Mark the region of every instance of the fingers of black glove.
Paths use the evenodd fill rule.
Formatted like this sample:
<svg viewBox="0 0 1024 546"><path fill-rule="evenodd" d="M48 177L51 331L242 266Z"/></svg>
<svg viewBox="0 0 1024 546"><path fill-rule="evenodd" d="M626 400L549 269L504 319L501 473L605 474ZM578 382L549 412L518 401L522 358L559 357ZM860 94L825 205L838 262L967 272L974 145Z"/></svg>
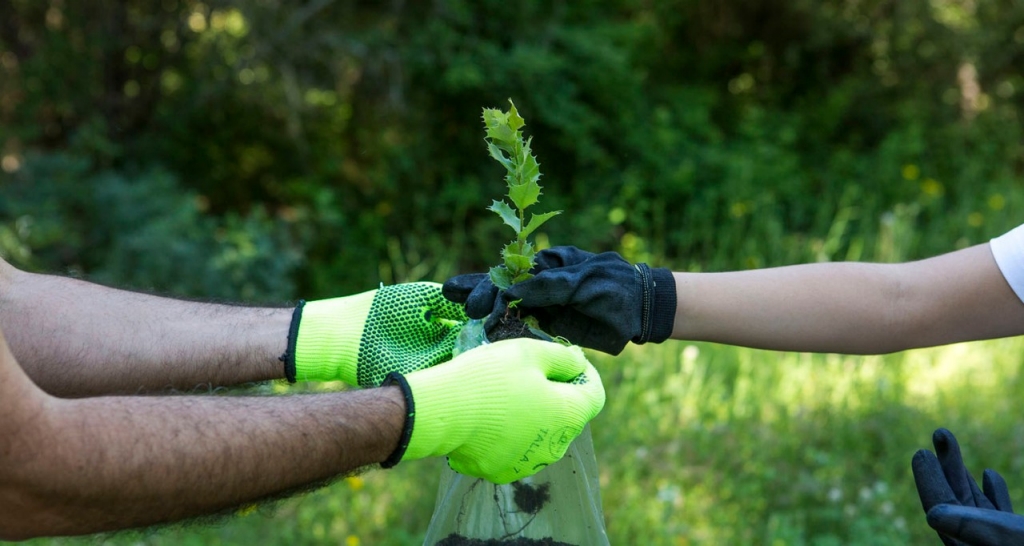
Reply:
<svg viewBox="0 0 1024 546"><path fill-rule="evenodd" d="M990 500L997 510L1004 512L1012 513L1013 509L1006 482L1000 474L992 470L988 469L983 472L983 490L986 497Z"/></svg>
<svg viewBox="0 0 1024 546"><path fill-rule="evenodd" d="M442 286L442 294L449 300L456 303L466 303L467 299L475 288L483 281L487 280L489 283L489 275L486 273L472 273L459 275L453 277L444 282Z"/></svg>
<svg viewBox="0 0 1024 546"><path fill-rule="evenodd" d="M946 504L959 504L957 497L949 485L939 461L932 452L925 450L918 450L912 458L912 469L916 485L923 509L927 512L937 505Z"/></svg>
<svg viewBox="0 0 1024 546"><path fill-rule="evenodd" d="M468 296L466 300L466 313L470 318L479 319L488 316L496 307L499 291L498 287L492 283L488 275L484 274L486 278L482 279L476 286Z"/></svg>
<svg viewBox="0 0 1024 546"><path fill-rule="evenodd" d="M544 270L569 266L582 263L594 256L594 254L572 246L560 246L540 251L535 255L535 267L530 271L536 274Z"/></svg>
<svg viewBox="0 0 1024 546"><path fill-rule="evenodd" d="M507 301L518 301L517 305L526 308L534 308L567 305L576 289L580 278L579 273L572 267L566 267L543 272L527 280L514 285L503 292L502 298Z"/></svg>
<svg viewBox="0 0 1024 546"><path fill-rule="evenodd" d="M972 546L1001 546L1015 544L1024 544L1024 516L988 509L951 505L938 505L927 512L927 523L941 534Z"/></svg>
<svg viewBox="0 0 1024 546"><path fill-rule="evenodd" d="M935 447L937 456L950 487L953 491L961 505L993 509L994 505L986 498L974 479L969 473L963 462L959 445L954 435L948 429L940 428L933 433L933 443Z"/></svg>
<svg viewBox="0 0 1024 546"><path fill-rule="evenodd" d="M490 335L500 324L502 319L504 318L504 312L493 312L489 315L488 315L484 323L484 329L487 334L489 339L492 339Z"/></svg>

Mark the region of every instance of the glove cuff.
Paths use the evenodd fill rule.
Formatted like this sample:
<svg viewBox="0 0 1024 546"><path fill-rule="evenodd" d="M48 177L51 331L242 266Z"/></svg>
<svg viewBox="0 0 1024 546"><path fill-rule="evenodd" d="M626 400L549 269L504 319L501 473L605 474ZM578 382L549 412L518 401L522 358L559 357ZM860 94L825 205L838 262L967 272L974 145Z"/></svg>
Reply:
<svg viewBox="0 0 1024 546"><path fill-rule="evenodd" d="M381 463L381 467L387 469L396 466L404 457L407 451L410 441L415 422L415 406L410 386L403 375L397 372L393 372L388 374L382 384L382 388L393 385L399 386L405 399L406 413L402 432L396 449L390 454L386 460Z"/></svg>
<svg viewBox="0 0 1024 546"><path fill-rule="evenodd" d="M302 310L294 346L295 378L299 381L331 381L340 380L351 385L357 385L357 360L365 321L377 290L352 296L307 302Z"/></svg>
<svg viewBox="0 0 1024 546"><path fill-rule="evenodd" d="M652 274L654 293L651 320L652 324L649 342L660 343L668 339L672 335L677 307L677 301L675 280L670 268L654 268Z"/></svg>
<svg viewBox="0 0 1024 546"><path fill-rule="evenodd" d="M296 343L298 335L298 328L302 315L302 311L306 302L300 299L293 312L290 323L285 352L277 359L284 363L284 374L287 381L292 384L296 383L296 368L295 357Z"/></svg>
<svg viewBox="0 0 1024 546"><path fill-rule="evenodd" d="M676 307L676 296L674 278L670 270L666 268L659 268L653 269L643 263L639 263L634 267L636 279L640 287L641 305L640 333L631 340L637 344L643 344L649 342L659 343L668 339L673 330Z"/></svg>

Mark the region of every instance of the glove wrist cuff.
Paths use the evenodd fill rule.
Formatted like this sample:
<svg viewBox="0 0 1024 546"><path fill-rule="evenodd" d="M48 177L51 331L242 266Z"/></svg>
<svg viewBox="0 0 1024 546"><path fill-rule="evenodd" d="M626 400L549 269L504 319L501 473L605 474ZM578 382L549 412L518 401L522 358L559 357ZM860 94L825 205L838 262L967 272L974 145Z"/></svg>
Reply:
<svg viewBox="0 0 1024 546"><path fill-rule="evenodd" d="M284 375L287 381L292 384L296 383L296 368L295 355L299 324L301 320L302 312L306 302L300 299L293 312L290 323L285 352L277 359L284 363Z"/></svg>
<svg viewBox="0 0 1024 546"><path fill-rule="evenodd" d="M352 296L307 302L303 308L298 328L293 355L297 381L331 381L340 380L351 385L357 385L357 362L364 325L376 291L372 291Z"/></svg>
<svg viewBox="0 0 1024 546"><path fill-rule="evenodd" d="M651 333L649 341L656 343L660 343L668 339L673 332L677 303L675 280L671 270L667 268L656 268L651 270L654 289L653 302L651 316Z"/></svg>
<svg viewBox="0 0 1024 546"><path fill-rule="evenodd" d="M404 457L406 453L411 439L412 433L415 423L415 404L409 384L403 375L397 372L393 372L388 374L382 384L382 387L396 385L401 389L405 402L406 413L402 431L396 449L390 454L386 460L381 463L381 467L387 469L396 466Z"/></svg>
<svg viewBox="0 0 1024 546"><path fill-rule="evenodd" d="M647 264L639 263L634 267L636 279L639 284L641 293L640 324L640 332L631 340L637 344L643 344L649 342L659 343L668 339L673 330L676 305L676 296L674 278L670 270L666 268L651 269Z"/></svg>

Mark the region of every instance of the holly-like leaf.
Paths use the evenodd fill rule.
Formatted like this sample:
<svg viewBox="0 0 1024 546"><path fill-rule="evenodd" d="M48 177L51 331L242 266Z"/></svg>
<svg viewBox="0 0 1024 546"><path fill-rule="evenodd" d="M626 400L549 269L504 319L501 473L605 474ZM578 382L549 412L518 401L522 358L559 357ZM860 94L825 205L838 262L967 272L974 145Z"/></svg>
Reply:
<svg viewBox="0 0 1024 546"><path fill-rule="evenodd" d="M537 251L532 244L528 242L524 242L522 251L520 254L530 260L531 266L531 270L535 263L534 260Z"/></svg>
<svg viewBox="0 0 1024 546"><path fill-rule="evenodd" d="M541 188L537 181L529 181L516 185L510 185L508 194L514 205L520 210L524 210L528 207L536 203L541 193Z"/></svg>
<svg viewBox="0 0 1024 546"><path fill-rule="evenodd" d="M515 284L529 279L535 276L527 270L514 277L511 281L511 284Z"/></svg>
<svg viewBox="0 0 1024 546"><path fill-rule="evenodd" d="M513 131L517 131L525 125L525 121L519 114L517 109L511 99L509 99L510 107L507 118L508 124Z"/></svg>
<svg viewBox="0 0 1024 546"><path fill-rule="evenodd" d="M517 133L506 124L487 127L486 136L497 143L506 143L510 144L514 143L517 138Z"/></svg>
<svg viewBox="0 0 1024 546"><path fill-rule="evenodd" d="M492 157L504 166L509 173L514 173L515 169L515 163L504 154L499 146L489 141L487 145L489 153Z"/></svg>
<svg viewBox="0 0 1024 546"><path fill-rule="evenodd" d="M519 218L509 205L503 201L493 200L492 205L488 209L498 214L506 224L513 228L518 235L521 230L521 223Z"/></svg>
<svg viewBox="0 0 1024 546"><path fill-rule="evenodd" d="M553 211L539 214L532 214L530 220L527 225L519 234L519 236L525 238L538 228L549 219L561 213L563 211Z"/></svg>
<svg viewBox="0 0 1024 546"><path fill-rule="evenodd" d="M539 164L534 156L528 153L527 153L521 162L520 179L525 182L532 182L537 183L541 176Z"/></svg>
<svg viewBox="0 0 1024 546"><path fill-rule="evenodd" d="M503 258L505 266L515 275L518 275L523 272L527 272L532 268L533 264L529 258L516 252L514 245L507 245L503 251Z"/></svg>
<svg viewBox="0 0 1024 546"><path fill-rule="evenodd" d="M508 121L508 114L499 109L483 108L483 117L485 128L489 128L507 125Z"/></svg>
<svg viewBox="0 0 1024 546"><path fill-rule="evenodd" d="M502 290L506 290L513 284L512 277L508 269L503 266L495 266L489 269L489 275L493 284Z"/></svg>

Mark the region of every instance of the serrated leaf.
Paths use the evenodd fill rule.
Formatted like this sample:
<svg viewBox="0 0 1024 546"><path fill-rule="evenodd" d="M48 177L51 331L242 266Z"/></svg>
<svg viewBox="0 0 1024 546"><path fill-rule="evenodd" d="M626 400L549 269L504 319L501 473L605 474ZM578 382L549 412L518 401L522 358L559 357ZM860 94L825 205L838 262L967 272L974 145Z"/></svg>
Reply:
<svg viewBox="0 0 1024 546"><path fill-rule="evenodd" d="M508 269L503 266L495 266L489 269L489 275L493 284L502 290L508 289L513 283L512 276Z"/></svg>
<svg viewBox="0 0 1024 546"><path fill-rule="evenodd" d="M487 129L504 125L507 125L508 121L508 114L507 114L499 109L483 108L483 118L484 124Z"/></svg>
<svg viewBox="0 0 1024 546"><path fill-rule="evenodd" d="M497 126L488 127L486 133L486 137L498 143L512 143L516 141L517 137L516 132L507 125L495 125Z"/></svg>
<svg viewBox="0 0 1024 546"><path fill-rule="evenodd" d="M513 203L519 210L523 210L537 202L541 191L540 185L533 181L528 181L517 185L510 185L508 194Z"/></svg>
<svg viewBox="0 0 1024 546"><path fill-rule="evenodd" d="M521 142L519 149L519 153L518 157L521 163L525 161L527 157L532 155L531 151L532 137L528 137L525 141Z"/></svg>
<svg viewBox="0 0 1024 546"><path fill-rule="evenodd" d="M552 211L544 213L531 215L531 218L526 227L522 230L521 237L527 237L541 225L551 218L561 213L563 211Z"/></svg>
<svg viewBox="0 0 1024 546"><path fill-rule="evenodd" d="M519 114L517 109L511 99L509 99L510 107L508 115L508 124L513 131L517 131L525 125L525 121Z"/></svg>
<svg viewBox="0 0 1024 546"><path fill-rule="evenodd" d="M518 275L520 273L525 271L527 272L531 269L533 264L529 258L515 252L515 248L510 245L505 248L503 252L503 259L506 268Z"/></svg>
<svg viewBox="0 0 1024 546"><path fill-rule="evenodd" d="M488 142L488 149L490 156L500 163L510 172L514 172L515 168L515 163L504 154L499 146L492 142Z"/></svg>
<svg viewBox="0 0 1024 546"><path fill-rule="evenodd" d="M532 244L528 242L524 242L523 250L520 254L530 260L531 266L531 270L534 263L534 259L537 251Z"/></svg>
<svg viewBox="0 0 1024 546"><path fill-rule="evenodd" d="M539 165L535 157L531 155L529 155L522 161L521 174L521 180L528 182L532 182L537 183L541 175Z"/></svg>
<svg viewBox="0 0 1024 546"><path fill-rule="evenodd" d="M534 275L528 271L526 271L516 276L511 280L511 284L515 284L529 279L533 277Z"/></svg>
<svg viewBox="0 0 1024 546"><path fill-rule="evenodd" d="M492 200L492 205L488 209L498 214L506 224L513 228L517 234L521 231L521 223L519 218L509 205L503 201Z"/></svg>

